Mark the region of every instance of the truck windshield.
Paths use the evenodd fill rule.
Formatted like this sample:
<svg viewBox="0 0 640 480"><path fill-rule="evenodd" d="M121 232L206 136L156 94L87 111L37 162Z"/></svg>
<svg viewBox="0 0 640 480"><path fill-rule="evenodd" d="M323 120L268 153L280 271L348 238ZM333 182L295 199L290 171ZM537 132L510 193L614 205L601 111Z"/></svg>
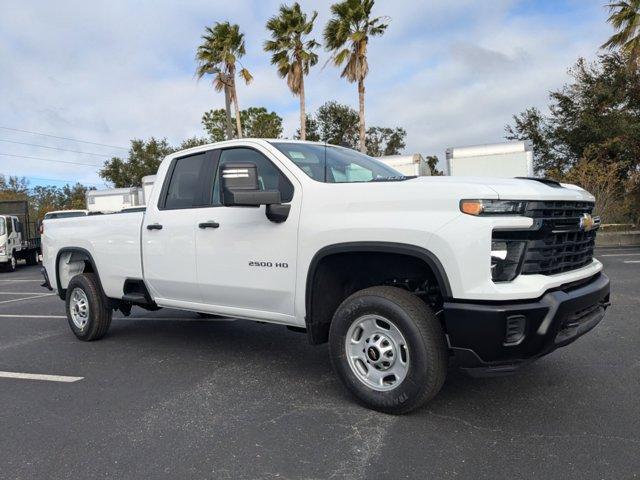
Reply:
<svg viewBox="0 0 640 480"><path fill-rule="evenodd" d="M317 181L327 183L347 183L381 181L392 181L405 180L410 177L404 176L396 170L373 158L350 149L331 145L288 142L272 142L272 145L285 155L308 176Z"/></svg>
<svg viewBox="0 0 640 480"><path fill-rule="evenodd" d="M0 235L4 235L6 232L5 221L4 217L0 217Z"/></svg>

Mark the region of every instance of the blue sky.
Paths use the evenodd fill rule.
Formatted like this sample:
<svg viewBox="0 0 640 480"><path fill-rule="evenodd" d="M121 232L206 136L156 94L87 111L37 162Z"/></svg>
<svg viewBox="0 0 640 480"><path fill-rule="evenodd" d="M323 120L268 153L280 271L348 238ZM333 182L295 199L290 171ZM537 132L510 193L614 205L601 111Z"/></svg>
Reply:
<svg viewBox="0 0 640 480"><path fill-rule="evenodd" d="M276 12L280 1L124 1L0 2L0 126L126 147L130 138L166 137L173 143L203 132L200 122L203 111L223 107L223 98L204 80L197 82L194 77L194 53L205 25L226 20L239 24L246 35L247 54L242 63L254 74L255 82L239 89L240 107L263 106L278 112L285 120L285 136L291 136L297 127L298 104L261 49L267 34L264 25L268 17ZM446 147L503 141L504 127L514 114L529 106L546 107L548 90L559 88L568 79L567 70L580 55L593 59L611 31L606 23L607 11L601 1L557 0L522 1L514 0L377 0L374 14L391 17L387 34L370 42L370 74L367 80L367 125L402 126L408 131L406 153L437 154L442 160ZM109 155L127 153L123 150L0 129L0 153L90 164L76 165L0 155L0 173L31 177L31 184L62 184L69 180L104 186L96 171ZM339 78L339 71L330 65L322 68L328 56L323 50L319 64L307 79L308 111L312 111L326 101L335 100L357 107L356 87ZM319 40L328 16L330 1L301 1L302 9L319 12L315 34ZM9 142L33 143L53 148L47 149ZM83 151L94 155L65 152L54 148Z"/></svg>

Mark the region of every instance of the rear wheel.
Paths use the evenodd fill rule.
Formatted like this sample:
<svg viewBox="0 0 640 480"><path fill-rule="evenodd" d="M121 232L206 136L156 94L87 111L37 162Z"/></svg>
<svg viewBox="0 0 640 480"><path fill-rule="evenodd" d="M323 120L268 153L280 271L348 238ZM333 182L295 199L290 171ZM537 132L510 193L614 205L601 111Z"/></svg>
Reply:
<svg viewBox="0 0 640 480"><path fill-rule="evenodd" d="M38 251L34 248L29 254L26 259L27 265L31 266L39 264L38 259Z"/></svg>
<svg viewBox="0 0 640 480"><path fill-rule="evenodd" d="M92 273L85 273L73 277L67 288L66 295L66 309L69 326L78 339L85 341L98 340L106 334L110 326L112 316L112 312L101 292L97 277Z"/></svg>
<svg viewBox="0 0 640 480"><path fill-rule="evenodd" d="M442 328L439 321L429 307L415 295L395 287L373 287L355 293L346 299L338 308L334 315L329 338L332 364L343 384L367 407L387 413L397 414L406 413L424 404L438 393L446 376L448 353Z"/></svg>

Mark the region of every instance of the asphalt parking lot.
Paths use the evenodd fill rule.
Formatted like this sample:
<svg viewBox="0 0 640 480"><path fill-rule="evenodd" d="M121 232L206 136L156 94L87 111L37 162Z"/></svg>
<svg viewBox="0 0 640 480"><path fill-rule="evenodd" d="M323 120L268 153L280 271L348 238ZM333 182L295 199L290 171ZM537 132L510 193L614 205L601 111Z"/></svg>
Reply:
<svg viewBox="0 0 640 480"><path fill-rule="evenodd" d="M76 340L66 323L63 302L40 287L39 267L22 266L14 273L0 273L0 372L52 375L55 381L0 377L0 479L101 478L331 478L335 479L464 478L503 478L624 479L640 477L640 249L624 248L598 251L612 282L612 305L604 321L588 335L510 377L475 379L453 369L440 395L426 407L408 416L389 416L361 408L344 391L331 370L326 346L308 346L305 336L280 327L243 321L204 321L189 313L170 311L149 312L135 309L129 319L115 318L107 338L89 344Z"/></svg>

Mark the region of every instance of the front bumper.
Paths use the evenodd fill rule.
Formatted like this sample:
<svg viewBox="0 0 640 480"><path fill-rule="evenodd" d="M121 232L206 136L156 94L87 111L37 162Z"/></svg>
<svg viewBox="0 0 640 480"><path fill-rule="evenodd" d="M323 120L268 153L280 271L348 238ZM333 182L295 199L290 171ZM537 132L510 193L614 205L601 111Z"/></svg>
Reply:
<svg viewBox="0 0 640 480"><path fill-rule="evenodd" d="M606 309L609 305L610 283L607 276L600 273L584 282L566 285L548 292L536 301L510 302L446 302L443 307L445 324L450 348L454 353L458 364L472 374L479 376L509 373L536 359L572 342L595 327L603 318Z"/></svg>

